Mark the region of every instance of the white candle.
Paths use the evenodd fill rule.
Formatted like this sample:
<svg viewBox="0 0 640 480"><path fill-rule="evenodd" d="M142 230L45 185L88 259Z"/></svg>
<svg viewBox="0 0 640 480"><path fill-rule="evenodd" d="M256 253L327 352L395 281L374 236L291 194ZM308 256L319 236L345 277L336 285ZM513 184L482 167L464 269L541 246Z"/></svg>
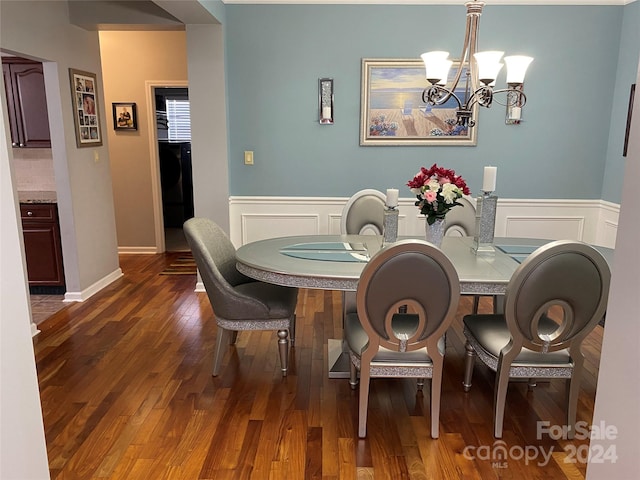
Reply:
<svg viewBox="0 0 640 480"><path fill-rule="evenodd" d="M493 166L484 166L484 173L482 191L487 192L491 192L495 191L496 185L497 167Z"/></svg>
<svg viewBox="0 0 640 480"><path fill-rule="evenodd" d="M393 207L393 208L397 207L398 203L399 190L391 188L386 190L386 205L389 207Z"/></svg>
<svg viewBox="0 0 640 480"><path fill-rule="evenodd" d="M512 107L510 110L510 120L520 120L521 118L521 107L519 107L515 106L517 107Z"/></svg>
<svg viewBox="0 0 640 480"><path fill-rule="evenodd" d="M331 119L331 107L330 107L327 106L322 108L322 118L325 119Z"/></svg>

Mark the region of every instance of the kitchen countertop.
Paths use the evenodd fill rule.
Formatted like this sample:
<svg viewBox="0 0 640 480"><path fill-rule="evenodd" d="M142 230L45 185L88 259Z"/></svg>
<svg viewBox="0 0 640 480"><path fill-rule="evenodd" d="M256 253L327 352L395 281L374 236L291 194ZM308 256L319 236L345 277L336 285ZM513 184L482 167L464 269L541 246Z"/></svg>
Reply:
<svg viewBox="0 0 640 480"><path fill-rule="evenodd" d="M31 204L44 203L57 203L57 195L55 191L18 191L18 197L19 203L27 203Z"/></svg>

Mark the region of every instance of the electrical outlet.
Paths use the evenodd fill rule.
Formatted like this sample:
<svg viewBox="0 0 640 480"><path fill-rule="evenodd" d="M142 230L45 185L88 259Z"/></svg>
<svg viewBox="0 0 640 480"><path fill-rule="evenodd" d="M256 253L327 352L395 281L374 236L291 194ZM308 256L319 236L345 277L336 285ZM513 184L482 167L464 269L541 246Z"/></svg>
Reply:
<svg viewBox="0 0 640 480"><path fill-rule="evenodd" d="M253 165L254 163L254 152L252 151L245 151L244 154L244 164L247 165Z"/></svg>

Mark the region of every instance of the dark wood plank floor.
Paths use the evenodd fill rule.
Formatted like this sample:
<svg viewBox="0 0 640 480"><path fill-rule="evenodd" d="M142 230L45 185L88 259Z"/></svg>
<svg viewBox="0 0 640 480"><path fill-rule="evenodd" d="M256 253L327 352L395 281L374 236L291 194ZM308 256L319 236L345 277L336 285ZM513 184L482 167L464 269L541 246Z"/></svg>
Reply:
<svg viewBox="0 0 640 480"><path fill-rule="evenodd" d="M327 339L341 337L341 292L301 290L299 298L297 341L291 355L291 372L285 379L280 375L275 332L240 333L236 346L229 348L220 377L210 375L217 326L205 293L194 293L194 275L158 275L177 254L121 256L124 277L83 303L71 304L39 325L42 333L34 339L51 475L52 479L352 479L356 478L409 479L581 479L585 474L584 454L588 440L564 441L537 437L536 422L544 419L552 425L565 424L565 388L563 380L541 383L531 392L525 383L513 383L509 389L503 442L492 437L493 373L478 363L471 392L465 395L461 386L464 351L460 319L472 307L469 297L462 300L456 324L448 333L439 440L430 439L429 393L417 393L414 380L372 380L367 440L357 439L357 393L350 389L347 380L327 378ZM578 406L578 420L591 423L603 327L596 327L586 345L587 367Z"/></svg>

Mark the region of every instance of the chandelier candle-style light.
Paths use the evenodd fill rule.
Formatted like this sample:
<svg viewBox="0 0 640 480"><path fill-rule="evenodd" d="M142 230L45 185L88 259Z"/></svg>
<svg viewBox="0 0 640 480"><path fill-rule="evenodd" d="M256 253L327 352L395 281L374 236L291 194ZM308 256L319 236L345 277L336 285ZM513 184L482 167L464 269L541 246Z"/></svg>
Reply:
<svg viewBox="0 0 640 480"><path fill-rule="evenodd" d="M457 103L457 125L473 127L475 122L472 118L472 111L475 105L490 107L495 94L506 94L506 103L495 102L507 106L507 123L520 123L521 109L526 102L526 97L523 91L524 76L527 68L533 58L525 56L508 56L503 58L507 68L507 88L494 90L497 76L503 65L501 62L504 52L496 51L477 52L479 21L485 3L481 1L470 1L465 4L467 8L466 29L465 39L459 66L452 85L447 89L448 72L453 63L448 57L450 52L436 51L424 53L421 57L425 65L427 81L431 84L422 94L423 101L433 106L445 104L452 97ZM454 93L461 78L463 67L468 60L469 67L466 73L465 95L462 99Z"/></svg>

